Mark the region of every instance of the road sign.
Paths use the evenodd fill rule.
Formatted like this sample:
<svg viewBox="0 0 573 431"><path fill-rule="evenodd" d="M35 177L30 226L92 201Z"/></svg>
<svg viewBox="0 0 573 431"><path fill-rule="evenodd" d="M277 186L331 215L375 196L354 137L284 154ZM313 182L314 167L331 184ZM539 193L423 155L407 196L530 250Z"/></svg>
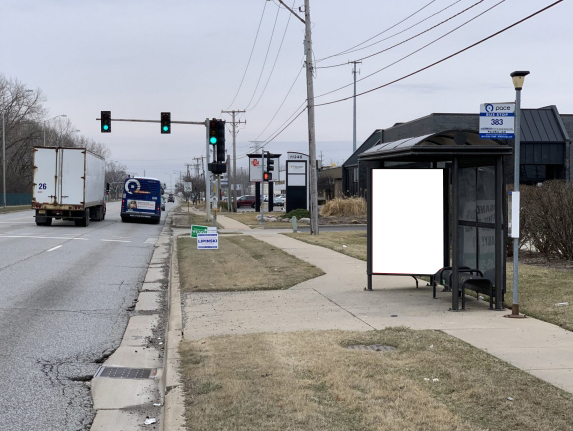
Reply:
<svg viewBox="0 0 573 431"><path fill-rule="evenodd" d="M514 139L515 103L486 103L480 105L480 113L479 128L480 138L489 139Z"/></svg>
<svg viewBox="0 0 573 431"><path fill-rule="evenodd" d="M192 192L192 182L184 182L184 192Z"/></svg>
<svg viewBox="0 0 573 431"><path fill-rule="evenodd" d="M197 238L197 235L200 233L206 233L208 232L208 228L207 226L193 225L191 227L191 237L193 238Z"/></svg>
<svg viewBox="0 0 573 431"><path fill-rule="evenodd" d="M218 249L218 233L199 233L197 236L197 249L199 250L214 249Z"/></svg>

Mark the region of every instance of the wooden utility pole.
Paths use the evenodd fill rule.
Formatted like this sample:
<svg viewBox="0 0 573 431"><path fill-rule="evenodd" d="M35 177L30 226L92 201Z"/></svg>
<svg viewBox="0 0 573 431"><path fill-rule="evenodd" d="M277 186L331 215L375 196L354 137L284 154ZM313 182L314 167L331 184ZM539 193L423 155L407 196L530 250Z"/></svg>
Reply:
<svg viewBox="0 0 573 431"><path fill-rule="evenodd" d="M237 110L227 111L223 110L222 113L230 113L232 116L232 125L233 147L233 164L232 179L230 174L228 175L229 181L229 187L232 183L233 200L232 207L233 212L237 212L236 201L237 199L236 186L236 134L237 136L236 124L246 124L246 122L236 121L235 117L236 113L243 113L247 112L243 110ZM229 170L230 173L230 167Z"/></svg>
<svg viewBox="0 0 573 431"><path fill-rule="evenodd" d="M304 0L304 8L305 18L304 20L295 13L290 7L285 4L283 0L277 0L302 22L305 24L305 36L304 47L306 60L307 102L308 126L309 152L310 186L310 231L311 235L318 235L319 231L318 224L318 206L317 183L317 169L316 150L315 127L314 102L313 73L312 46L311 30L310 7L310 0Z"/></svg>

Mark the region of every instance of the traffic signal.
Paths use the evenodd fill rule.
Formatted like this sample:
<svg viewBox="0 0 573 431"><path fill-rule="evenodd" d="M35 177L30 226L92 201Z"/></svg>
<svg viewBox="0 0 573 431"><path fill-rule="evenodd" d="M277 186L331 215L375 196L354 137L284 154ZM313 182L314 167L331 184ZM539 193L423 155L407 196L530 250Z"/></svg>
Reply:
<svg viewBox="0 0 573 431"><path fill-rule="evenodd" d="M171 132L171 121L170 112L162 112L161 115L161 121L160 119L161 127L161 134L170 134Z"/></svg>
<svg viewBox="0 0 573 431"><path fill-rule="evenodd" d="M218 141L217 130L217 120L213 118L209 122L209 131L208 129L209 143L212 145L216 145Z"/></svg>
<svg viewBox="0 0 573 431"><path fill-rule="evenodd" d="M271 155L267 156L267 163L266 165L267 169L265 169L269 172L273 171L274 169L274 159L269 156Z"/></svg>
<svg viewBox="0 0 573 431"><path fill-rule="evenodd" d="M217 156L216 161L223 164L226 160L225 153L225 120L218 120L216 126L216 134L217 140L216 147L217 145L216 152Z"/></svg>
<svg viewBox="0 0 573 431"><path fill-rule="evenodd" d="M104 133L110 133L111 131L111 111L101 111L101 118L100 116L101 122L101 132Z"/></svg>
<svg viewBox="0 0 573 431"><path fill-rule="evenodd" d="M263 175L263 181L271 181L272 179L272 173L268 172L264 172Z"/></svg>

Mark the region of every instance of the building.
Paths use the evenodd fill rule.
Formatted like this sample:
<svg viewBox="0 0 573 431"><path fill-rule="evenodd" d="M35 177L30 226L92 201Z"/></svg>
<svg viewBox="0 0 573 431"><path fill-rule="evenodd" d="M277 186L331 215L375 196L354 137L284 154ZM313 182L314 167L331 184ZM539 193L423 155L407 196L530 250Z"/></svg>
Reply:
<svg viewBox="0 0 573 431"><path fill-rule="evenodd" d="M535 109L521 109L521 149L520 184L535 184L552 179L572 180L571 139L573 135L573 115L559 113L555 105ZM449 113L433 113L405 123L398 123L387 129L377 129L364 142L343 164L342 180L343 190L347 196L365 196L368 161L357 162L360 154L378 144L437 133L444 130L464 130L479 131L479 114ZM513 183L513 156L505 158L506 183ZM506 140L507 144L513 148L514 140Z"/></svg>
<svg viewBox="0 0 573 431"><path fill-rule="evenodd" d="M324 166L318 173L318 193L320 198L328 200L344 196L343 195L342 182L342 166Z"/></svg>

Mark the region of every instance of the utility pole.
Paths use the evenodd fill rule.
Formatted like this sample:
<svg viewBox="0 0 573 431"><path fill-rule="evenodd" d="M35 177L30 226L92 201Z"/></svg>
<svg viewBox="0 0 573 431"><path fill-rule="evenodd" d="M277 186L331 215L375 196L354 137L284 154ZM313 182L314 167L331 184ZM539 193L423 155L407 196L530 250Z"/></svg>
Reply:
<svg viewBox="0 0 573 431"><path fill-rule="evenodd" d="M362 63L362 61L350 61L352 62L348 62L353 64L353 71L352 71L354 78L354 85L353 108L353 153L356 152L357 147L356 126L356 75L360 72L356 70L356 65Z"/></svg>
<svg viewBox="0 0 573 431"><path fill-rule="evenodd" d="M312 48L310 9L310 0L304 0L304 8L305 18L304 20L295 13L290 7L285 4L283 0L277 0L298 19L305 24L305 39L304 47L306 59L307 101L309 148L310 180L310 231L311 235L319 235L318 223L317 168L315 130L314 101L313 74Z"/></svg>
<svg viewBox="0 0 573 431"><path fill-rule="evenodd" d="M232 203L233 212L237 212L236 201L237 198L236 193L236 134L237 136L236 124L246 124L246 121L242 122L240 120L237 122L235 117L237 113L245 113L245 110L240 110L224 111L223 109L222 113L230 113L232 116L232 122L233 150L233 164L232 179L230 174L228 175L229 185L234 184L233 188L233 205Z"/></svg>

